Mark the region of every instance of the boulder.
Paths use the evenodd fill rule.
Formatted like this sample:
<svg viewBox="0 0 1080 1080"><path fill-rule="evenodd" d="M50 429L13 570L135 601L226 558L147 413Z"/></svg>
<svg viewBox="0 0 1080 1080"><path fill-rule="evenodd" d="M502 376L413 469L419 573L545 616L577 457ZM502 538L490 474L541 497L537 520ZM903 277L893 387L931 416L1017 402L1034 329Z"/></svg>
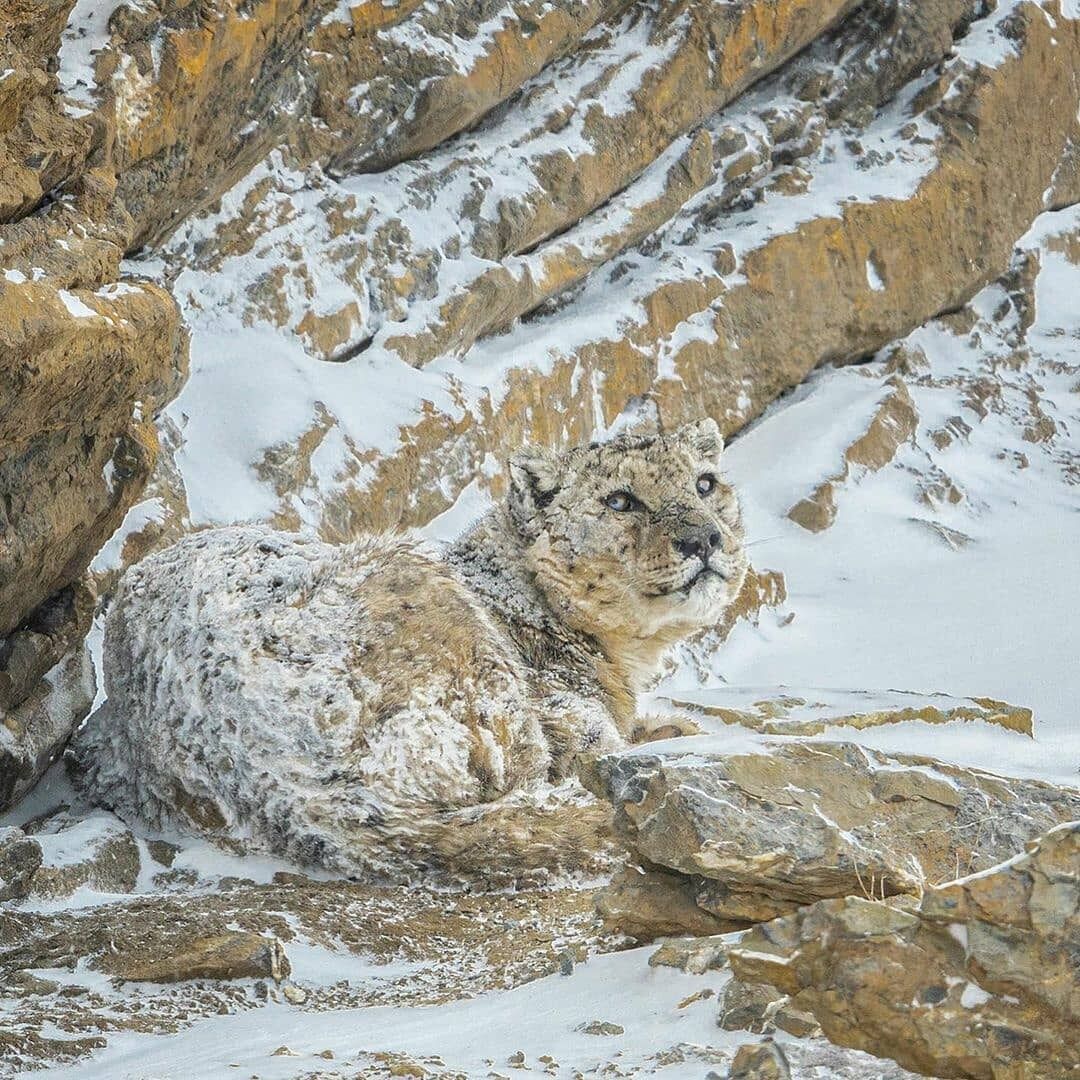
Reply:
<svg viewBox="0 0 1080 1080"><path fill-rule="evenodd" d="M202 936L174 943L172 949L165 955L122 955L107 960L106 966L110 973L128 981L168 983L199 979L229 980L247 978L271 978L277 983L290 975L291 967L281 943L276 937L268 937L252 932L236 930Z"/></svg>
<svg viewBox="0 0 1080 1080"><path fill-rule="evenodd" d="M726 964L727 949L730 942L723 934L692 938L675 938L664 942L649 958L649 965L673 967L690 974L702 974L706 971L722 969Z"/></svg>
<svg viewBox="0 0 1080 1080"><path fill-rule="evenodd" d="M823 901L756 928L729 952L732 966L741 978L768 981L784 992L798 993L800 1005L812 1012L831 1041L886 1058L926 1075L984 1080L1062 1080L1080 1069L1080 971L1075 960L1080 948L1080 822L1063 824L1030 844L1024 852L984 871L925 889L923 898L884 903L853 897Z"/></svg>
<svg viewBox="0 0 1080 1080"><path fill-rule="evenodd" d="M701 932L702 915L728 922L724 929L770 919L828 897L862 896L870 900L920 892L928 885L986 869L1039 833L1080 815L1080 793L1034 780L1009 779L912 755L888 755L849 743L784 741L750 735L734 747L726 736L680 739L654 752L645 747L601 758L584 776L591 789L614 804L616 832L650 873L628 873L598 900L600 909L614 927L625 912L626 932L641 937L667 933L682 919L686 932ZM664 873L663 896L646 894L655 873Z"/></svg>
<svg viewBox="0 0 1080 1080"><path fill-rule="evenodd" d="M132 833L111 815L96 812L78 820L62 812L49 818L34 838L43 853L42 863L30 883L30 894L35 897L49 900L69 897L80 888L111 894L131 893L136 887L141 866L140 848Z"/></svg>

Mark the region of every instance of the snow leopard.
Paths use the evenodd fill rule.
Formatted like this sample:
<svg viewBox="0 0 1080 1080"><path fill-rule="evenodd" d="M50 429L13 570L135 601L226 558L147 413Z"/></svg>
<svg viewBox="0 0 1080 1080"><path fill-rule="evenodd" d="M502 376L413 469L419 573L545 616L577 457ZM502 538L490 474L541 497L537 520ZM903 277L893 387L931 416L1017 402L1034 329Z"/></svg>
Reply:
<svg viewBox="0 0 1080 1080"><path fill-rule="evenodd" d="M73 776L93 801L159 829L176 829L349 876L381 881L486 879L494 882L597 866L609 815L575 778L578 765L649 733L635 703L669 645L718 622L741 588L747 568L739 500L720 468L724 441L714 420L706 419L666 433L630 433L568 449L525 447L509 459L506 497L444 549L405 534L381 535L338 545L256 524L196 532L128 569L110 606L104 629L103 665L107 699L75 739L69 757Z"/></svg>

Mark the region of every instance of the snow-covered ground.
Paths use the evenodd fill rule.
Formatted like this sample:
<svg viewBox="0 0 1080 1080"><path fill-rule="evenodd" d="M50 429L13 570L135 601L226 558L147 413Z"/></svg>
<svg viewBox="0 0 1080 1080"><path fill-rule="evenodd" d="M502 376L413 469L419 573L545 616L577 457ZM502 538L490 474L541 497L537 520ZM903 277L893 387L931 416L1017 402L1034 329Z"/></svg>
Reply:
<svg viewBox="0 0 1080 1080"><path fill-rule="evenodd" d="M301 1012L284 1003L268 1005L257 1011L205 1020L175 1035L151 1040L142 1035L120 1034L92 1062L33 1074L60 1080L211 1080L231 1076L269 1080L297 1078L410 1076L507 1078L527 1073L559 1077L630 1077L646 1075L672 1080L699 1080L713 1067L722 1069L738 1046L756 1040L744 1031L725 1031L716 1024L717 995L731 977L728 971L695 975L646 964L652 948L641 948L592 958L569 975L556 974L514 989L435 1007L381 1007L319 1013ZM781 1034L777 1037L798 1065L799 1080L899 1080L912 1074L856 1051L838 1051L820 1042L810 1045ZM334 977L349 966L338 964Z"/></svg>

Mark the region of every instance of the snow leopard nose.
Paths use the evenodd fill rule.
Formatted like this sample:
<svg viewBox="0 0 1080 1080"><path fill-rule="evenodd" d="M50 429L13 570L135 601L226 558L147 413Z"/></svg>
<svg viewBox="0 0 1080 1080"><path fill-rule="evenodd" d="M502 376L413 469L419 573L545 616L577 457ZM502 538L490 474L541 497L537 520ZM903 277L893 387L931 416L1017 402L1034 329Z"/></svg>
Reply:
<svg viewBox="0 0 1080 1080"><path fill-rule="evenodd" d="M720 546L721 539L720 532L701 527L697 527L686 530L673 540L673 546L683 559L699 558L703 563L707 563L713 552Z"/></svg>

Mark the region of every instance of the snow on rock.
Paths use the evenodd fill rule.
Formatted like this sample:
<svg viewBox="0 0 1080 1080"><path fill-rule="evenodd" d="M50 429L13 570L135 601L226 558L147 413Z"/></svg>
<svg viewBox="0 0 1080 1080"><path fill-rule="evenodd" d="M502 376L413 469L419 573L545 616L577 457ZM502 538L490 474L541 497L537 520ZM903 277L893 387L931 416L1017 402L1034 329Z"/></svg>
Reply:
<svg viewBox="0 0 1080 1080"><path fill-rule="evenodd" d="M972 877L927 889L920 901L903 908L852 897L821 902L757 929L729 952L733 968L743 978L769 982L792 994L801 1007L811 1010L832 1041L893 1059L924 1074L961 1077L1004 1076L1018 1069L1047 1080L1062 1080L1075 1074L1080 1054L1080 1021L1076 1006L1077 971L1072 957L1080 934L1080 910L1077 899L1080 874L1080 822L1073 821L1032 840L1025 854Z"/></svg>
<svg viewBox="0 0 1080 1080"><path fill-rule="evenodd" d="M654 871L677 876L672 884L709 916L737 924L767 920L824 897L854 895L875 899L920 889L994 864L1023 847L1030 837L1080 815L1080 793L1033 781L1007 780L913 755L890 757L846 742L761 738L756 746L732 747L724 734L673 740L602 758L590 769L589 786L616 806L615 828L647 873L623 876L618 885L620 907L634 908L626 890L648 893ZM650 930L638 911L628 932L639 938L671 932L667 925ZM670 923L675 908L658 913Z"/></svg>

